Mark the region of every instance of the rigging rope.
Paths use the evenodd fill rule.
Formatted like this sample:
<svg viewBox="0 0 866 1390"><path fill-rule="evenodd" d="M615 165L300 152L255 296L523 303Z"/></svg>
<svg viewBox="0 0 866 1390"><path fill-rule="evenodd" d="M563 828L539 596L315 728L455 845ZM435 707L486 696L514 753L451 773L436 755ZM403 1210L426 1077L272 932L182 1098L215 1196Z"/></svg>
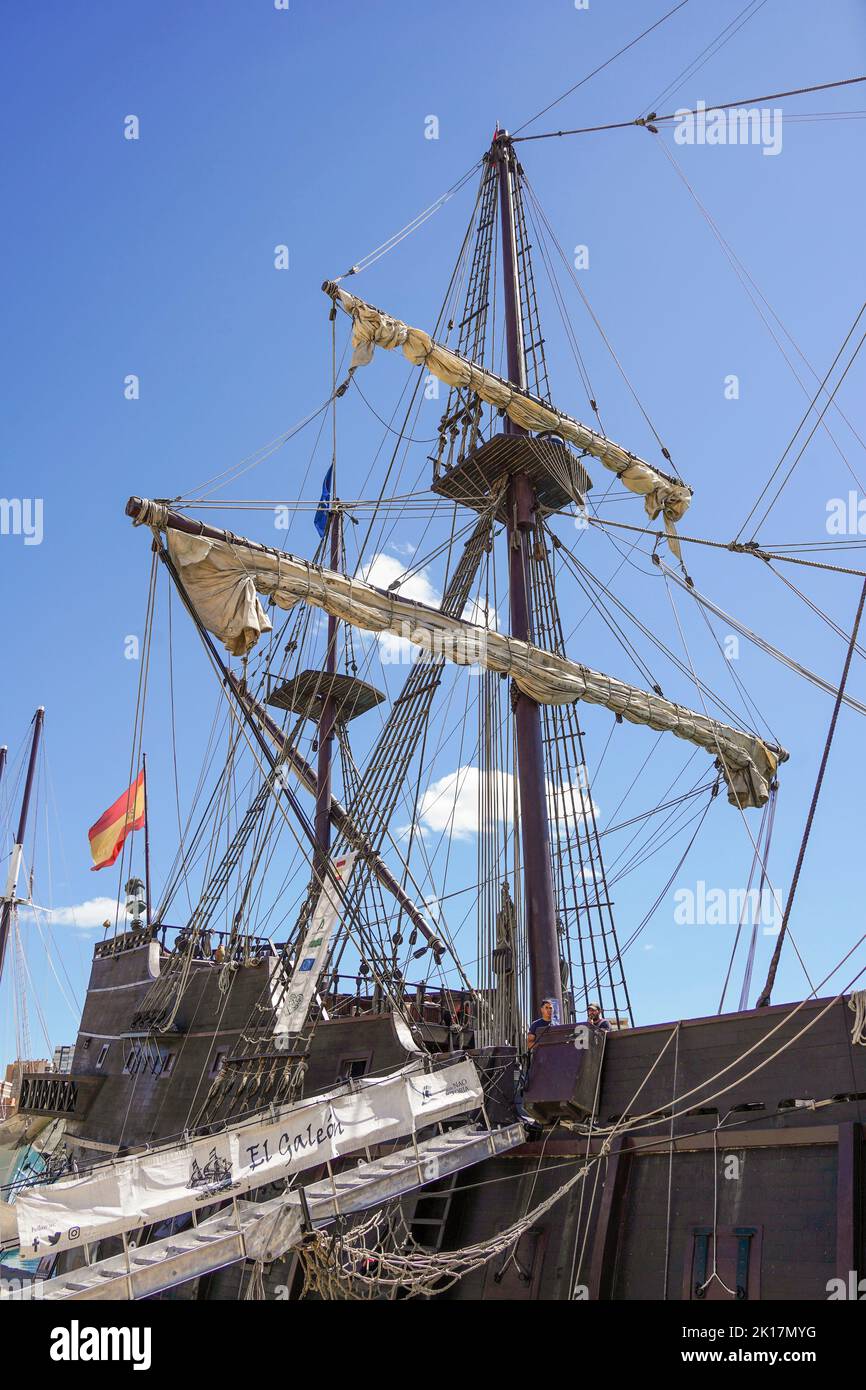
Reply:
<svg viewBox="0 0 866 1390"><path fill-rule="evenodd" d="M777 786L772 786L768 803L768 813L767 826L763 848L763 852L760 857L760 874L758 890L758 909L754 923L739 1002L740 1011L745 1011L748 1007L748 1000L756 951L758 923L760 919L765 889L768 879L768 864L774 826L777 800ZM774 907L777 911L779 904L777 891L772 889Z"/></svg>
<svg viewBox="0 0 866 1390"><path fill-rule="evenodd" d="M791 913L802 866L827 765L834 734L843 698L866 598L866 582L864 582L858 606L825 745L789 892L782 923L764 987L756 1007L768 1007L783 943Z"/></svg>
<svg viewBox="0 0 866 1390"><path fill-rule="evenodd" d="M659 142L658 147L686 189L709 228L751 303L804 394L808 399L809 389L774 329L770 319L774 320L816 382L820 380L819 375L786 326L779 317L747 268L737 255L695 190L678 161L665 142ZM857 484L863 490L855 472L824 417L819 422ZM862 446L866 447L862 438L835 398L831 398L834 408Z"/></svg>
<svg viewBox="0 0 866 1390"><path fill-rule="evenodd" d="M852 575L866 579L866 571L850 567L832 565L795 556L763 549L754 542L743 543L714 541L709 539L678 534L677 540L682 543L692 543L737 554L749 555L764 560L772 560L794 564L838 574ZM619 529L644 534L656 541L664 538L663 533L644 527L588 515L586 519L588 525ZM573 512L565 511L557 514L569 516L573 521Z"/></svg>
<svg viewBox="0 0 866 1390"><path fill-rule="evenodd" d="M866 310L866 301L864 301L809 405L758 498L740 527L734 540L738 541L783 464L799 433L808 419L863 315ZM838 380L831 391L808 435L778 488L756 525L752 537L754 541L758 529L768 516L801 459L852 366L866 338L865 332L857 344Z"/></svg>
<svg viewBox="0 0 866 1390"><path fill-rule="evenodd" d="M415 1245L405 1252L383 1248L409 1235L403 1216L381 1209L347 1233L341 1224L333 1236L318 1231L297 1251L306 1273L304 1293L312 1291L325 1298L374 1298L385 1287L408 1296L428 1296L443 1291L499 1254L506 1254L530 1226L536 1223L610 1154L615 1137L658 1124L659 1117L674 1120L685 1112L676 1108L740 1063L796 1015L807 1001L802 1001L765 1035L721 1071L672 1101L641 1116L630 1116L628 1112L672 1042L679 1037L679 1024L673 1028L622 1117L603 1135L598 1154L587 1158L569 1179L536 1208L502 1232L462 1250L443 1252L422 1251ZM802 1038L844 997L844 989L796 1033L746 1074L700 1102L705 1105L751 1078ZM858 948L860 938L830 975ZM865 972L863 967L849 983L848 988ZM717 1134L728 1116L713 1127Z"/></svg>
<svg viewBox="0 0 866 1390"><path fill-rule="evenodd" d="M855 1013L855 1020L852 1027L851 1040L856 1045L866 1046L866 990L859 990L853 992L848 1002L848 1007Z"/></svg>
<svg viewBox="0 0 866 1390"><path fill-rule="evenodd" d="M402 228L357 262L341 275L334 278L334 283L339 283L347 278L358 274L380 259L409 236L445 205L464 185L480 167L482 163L479 159L448 190Z"/></svg>
<svg viewBox="0 0 866 1390"><path fill-rule="evenodd" d="M640 117L629 120L579 128L542 133L534 135L511 137L516 141L530 141L635 127L646 128L652 133L657 133L655 126L680 119L688 115L697 115L697 110L684 110L662 115L652 112L646 117ZM866 81L866 76L857 76L830 82L710 105L700 108L704 114L736 108L753 107L783 98L849 86Z"/></svg>
<svg viewBox="0 0 866 1390"><path fill-rule="evenodd" d="M186 496L201 496L206 497L262 463L286 443L326 411L332 400L330 395L320 406L286 431L244 459L232 465L206 481L173 500L176 505L184 505Z"/></svg>
<svg viewBox="0 0 866 1390"><path fill-rule="evenodd" d="M524 173L523 180L534 208L556 249L580 297L627 388L656 441L663 457L671 467L676 478L681 481L678 469L631 381L598 317L592 307L571 262L567 256L527 178Z"/></svg>
<svg viewBox="0 0 866 1390"><path fill-rule="evenodd" d="M658 555L655 560L664 575L691 596L700 607L708 609L746 639L790 670L826 693L836 695L837 687L834 683L821 677L786 654L719 607L696 589L693 583L681 579ZM866 715L866 705L851 696L844 695L844 703L861 715Z"/></svg>
<svg viewBox="0 0 866 1390"><path fill-rule="evenodd" d="M698 71L728 43L763 7L767 0L749 0L749 2L721 31L643 110L644 115L657 108L660 103L670 97L684 85L686 81L695 77Z"/></svg>
<svg viewBox="0 0 866 1390"><path fill-rule="evenodd" d="M523 130L566 98L632 48L648 35L664 23L687 4L689 0L680 0L676 5L616 52L534 115L517 127L517 131ZM519 138L527 139L546 138L542 136L535 137L528 136Z"/></svg>
<svg viewBox="0 0 866 1390"><path fill-rule="evenodd" d="M679 615L667 576L665 576L666 591L680 637L696 684L698 679L681 624ZM756 855L760 855L758 844L754 836L743 806L738 799L737 806L742 823ZM816 992L808 971L798 948L792 936L792 942L799 962L804 972L812 994ZM700 697L706 713L706 708L700 688L698 687ZM766 861L761 857L762 866L766 872ZM866 586L864 586L864 595L866 595Z"/></svg>

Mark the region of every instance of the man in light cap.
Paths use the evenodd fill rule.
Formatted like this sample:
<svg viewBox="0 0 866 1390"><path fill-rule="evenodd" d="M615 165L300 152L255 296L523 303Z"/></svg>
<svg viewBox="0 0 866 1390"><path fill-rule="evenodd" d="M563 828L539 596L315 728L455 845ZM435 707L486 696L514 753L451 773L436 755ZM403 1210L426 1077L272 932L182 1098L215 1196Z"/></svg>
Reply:
<svg viewBox="0 0 866 1390"><path fill-rule="evenodd" d="M587 1015L587 1021L594 1029L600 1032L607 1032L611 1030L611 1023L603 1017L600 1005L596 1002L590 1002L588 1006Z"/></svg>

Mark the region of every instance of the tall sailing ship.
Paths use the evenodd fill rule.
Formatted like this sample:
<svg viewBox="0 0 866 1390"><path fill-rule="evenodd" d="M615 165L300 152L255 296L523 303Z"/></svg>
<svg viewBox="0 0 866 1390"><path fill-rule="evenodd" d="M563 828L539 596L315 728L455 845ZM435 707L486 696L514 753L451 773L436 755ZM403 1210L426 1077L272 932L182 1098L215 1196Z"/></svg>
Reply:
<svg viewBox="0 0 866 1390"><path fill-rule="evenodd" d="M600 424L585 425L554 403L549 386L530 238L546 225L509 134L499 128L481 161L472 213L439 322L427 333L350 293L353 272L324 286L333 339L332 392L311 420L333 421L333 454L315 519L321 543L309 559L202 521L203 504L130 497L126 515L151 538L153 572L165 570L189 635L200 639L227 712L225 745L211 741L198 795L158 902L139 901L130 925L97 944L70 1075L24 1077L19 1115L63 1121L63 1162L19 1187L3 1216L3 1240L52 1271L43 1298L612 1299L723 1300L820 1299L862 1265L862 1108L866 1095L863 998L849 985L841 992L776 1004L771 997L800 863L762 990L753 981L759 922L743 930L744 974L739 1008L711 1016L635 1025L624 960L638 929L618 929L594 787L613 730L634 761L684 748L699 777L628 822L691 846L710 806L746 824L755 892L766 892L773 806L788 753L765 729L747 727L685 662L696 708L583 664L567 651L562 594L578 587L634 652L629 623L677 660L584 566L579 543L601 525L593 495L636 494L646 515L625 531L652 541L650 560L672 589L703 605L683 561L691 491L660 444L660 467L613 441ZM341 497L337 421L364 371L383 370L386 353L400 353L416 368L415 397L432 381L448 387L425 493L394 499L390 471L373 506ZM472 928L455 929L443 870L420 823L433 794L454 800L456 787L427 785L449 680L464 684L470 794L477 797L477 878L461 890ZM368 567L372 524L419 504L446 522L442 601L426 603L403 592L416 558L386 587ZM371 669L384 644L414 653L398 693L379 690ZM857 640L854 627L842 681L822 682L833 708L828 751ZM367 508L372 519L352 570L345 531ZM552 1015L527 1052L527 1031L545 999ZM348 375L337 364L344 324L351 330ZM412 445L411 401L394 449ZM140 767L141 709L133 735L133 768ZM595 1002L610 1028L589 1020ZM758 545L729 547L766 559Z"/></svg>

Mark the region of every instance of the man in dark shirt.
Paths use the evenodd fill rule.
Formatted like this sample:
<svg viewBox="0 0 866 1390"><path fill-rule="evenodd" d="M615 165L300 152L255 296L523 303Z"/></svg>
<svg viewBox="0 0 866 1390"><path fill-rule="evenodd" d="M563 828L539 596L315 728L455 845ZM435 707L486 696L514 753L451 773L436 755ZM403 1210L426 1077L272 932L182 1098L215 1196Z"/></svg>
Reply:
<svg viewBox="0 0 866 1390"><path fill-rule="evenodd" d="M602 1016L600 1005L596 1002L591 1002L588 1006L587 1016L589 1024L596 1030L600 1032L607 1032L611 1030L611 1025L609 1021Z"/></svg>
<svg viewBox="0 0 866 1390"><path fill-rule="evenodd" d="M542 1000L540 1016L530 1023L527 1039L527 1051L531 1051L541 1034L551 1025L554 1005L551 999Z"/></svg>

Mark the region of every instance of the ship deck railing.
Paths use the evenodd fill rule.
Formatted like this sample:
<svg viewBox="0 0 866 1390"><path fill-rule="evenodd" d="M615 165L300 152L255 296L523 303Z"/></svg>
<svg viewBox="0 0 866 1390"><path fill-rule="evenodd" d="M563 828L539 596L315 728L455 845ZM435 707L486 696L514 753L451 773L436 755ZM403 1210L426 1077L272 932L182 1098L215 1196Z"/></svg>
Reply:
<svg viewBox="0 0 866 1390"><path fill-rule="evenodd" d="M395 982L391 992L367 977L356 975L333 975L328 978L326 989L321 994L321 1007L331 1019L392 1012L395 999L400 1003L409 1021L463 1029L472 1027L474 1023L474 1000L470 991L428 987L425 983Z"/></svg>
<svg viewBox="0 0 866 1390"><path fill-rule="evenodd" d="M396 977L381 984L365 974L333 973L327 976L324 988L320 990L320 1006L332 1019L390 1012L398 1000L411 1022L462 1029L473 1028L475 1021L475 999L470 991L443 987L432 988L425 982L412 983ZM229 962L241 965L268 959L285 960L286 943L276 943L269 937L233 935L227 931L208 929L192 941L192 960L216 964ZM117 935L97 944L94 954L98 958L110 957L152 942L158 942L162 955L174 954L188 942L188 928L162 924L154 924Z"/></svg>
<svg viewBox="0 0 866 1390"><path fill-rule="evenodd" d="M198 934L193 943L193 960L230 960L239 963L280 957L284 949L283 945L276 943L269 937L240 935L217 929L208 929ZM174 954L189 940L188 928L159 923L135 928L97 943L94 952L95 958L106 958L154 942L158 943L163 954ZM223 957L218 957L217 952L222 949Z"/></svg>

